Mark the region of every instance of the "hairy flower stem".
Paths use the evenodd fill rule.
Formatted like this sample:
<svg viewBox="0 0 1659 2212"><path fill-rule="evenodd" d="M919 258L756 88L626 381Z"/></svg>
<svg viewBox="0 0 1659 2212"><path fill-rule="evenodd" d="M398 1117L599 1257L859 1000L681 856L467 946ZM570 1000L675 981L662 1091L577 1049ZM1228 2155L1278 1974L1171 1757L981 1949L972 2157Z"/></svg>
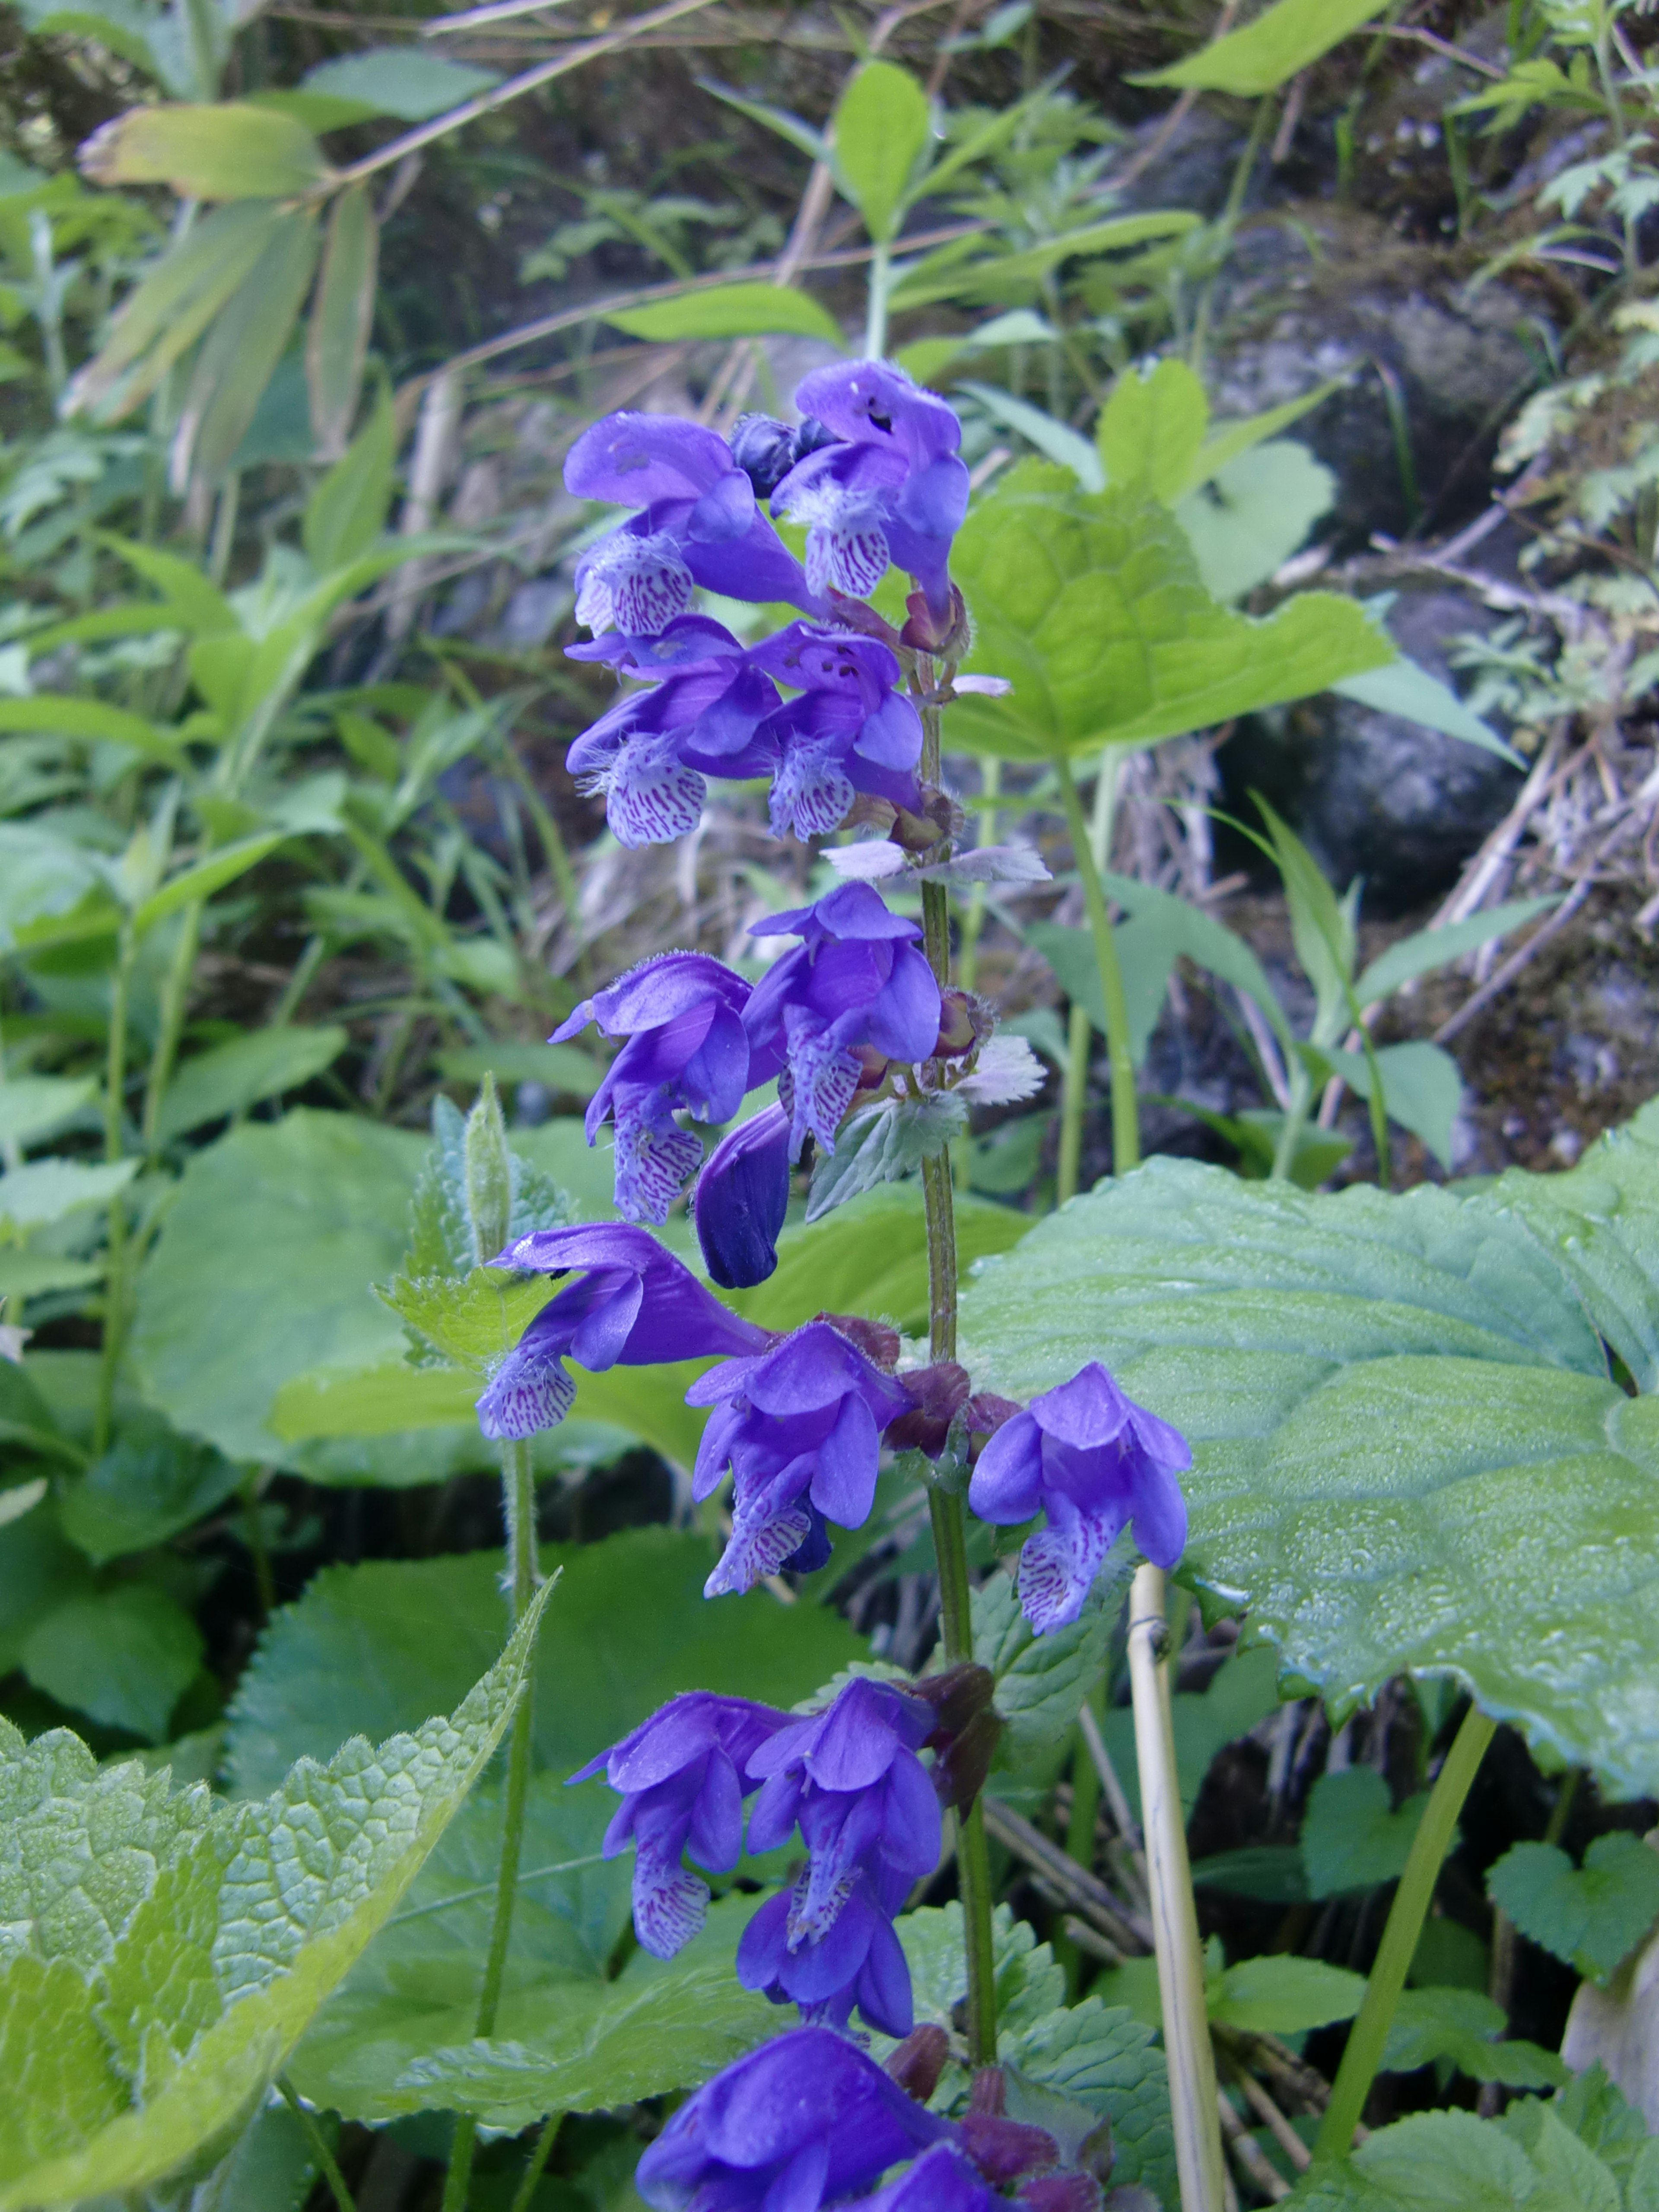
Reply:
<svg viewBox="0 0 1659 2212"><path fill-rule="evenodd" d="M977 1799L959 1817L957 1861L966 1952L968 2038L971 2063L976 2066L995 2063L996 2021L992 1917L994 1900L981 1804ZM956 1358L957 1266L951 1177L948 1153L923 1161L922 1176L929 1263L930 1356L935 1362ZM966 1552L965 1510L961 1494L934 1486L929 1490L929 1509L939 1574L942 1632L947 1666L973 1659L971 1584ZM942 884L922 884L922 916L926 953L941 989L950 983L949 895ZM927 705L921 710L924 736L921 773L925 782L937 787L941 775L940 709ZM928 689L929 665L923 661L919 688Z"/></svg>
<svg viewBox="0 0 1659 2212"><path fill-rule="evenodd" d="M1347 2154L1382 2055L1389 2027L1431 1901L1437 1878L1460 1813L1497 1724L1472 1705L1443 1765L1415 1837L1391 1907L1359 2013L1349 2036L1315 2148L1316 2160L1335 2160Z"/></svg>
<svg viewBox="0 0 1659 2212"><path fill-rule="evenodd" d="M1069 762L1062 756L1054 764L1092 935L1107 1024L1113 1143L1113 1173L1122 1175L1139 1164L1140 1152L1135 1072L1130 1048L1127 1012L1123 977L1102 877L1102 863L1097 860L1093 841ZM1103 761L1101 775L1115 774L1109 761Z"/></svg>
<svg viewBox="0 0 1659 2212"><path fill-rule="evenodd" d="M515 1711L510 1735L501 1843L490 1938L475 2020L475 2033L483 2039L493 2032L501 1995L514 1916L533 1747L533 1715L531 1690L527 1687ZM532 1602L538 1580L534 1476L528 1440L514 1440L502 1445L503 1502L508 1546L509 1601L512 1623L516 1624ZM461 2212L467 2201L477 2136L477 2124L471 2115L458 2116L441 2212Z"/></svg>
<svg viewBox="0 0 1659 2212"><path fill-rule="evenodd" d="M1174 1744L1166 1654L1169 1644L1163 1571L1148 1564L1138 1569L1132 1584L1127 1645L1148 1880L1182 2212L1223 2212L1227 2185L1219 2130L1217 2082L1206 2014L1203 1958L1200 1951Z"/></svg>

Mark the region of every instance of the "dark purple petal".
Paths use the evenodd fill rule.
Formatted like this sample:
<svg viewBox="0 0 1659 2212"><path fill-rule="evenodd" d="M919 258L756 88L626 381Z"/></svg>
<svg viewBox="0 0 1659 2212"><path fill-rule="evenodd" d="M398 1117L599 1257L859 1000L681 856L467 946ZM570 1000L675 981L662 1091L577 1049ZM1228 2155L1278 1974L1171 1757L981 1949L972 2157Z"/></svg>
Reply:
<svg viewBox="0 0 1659 2212"><path fill-rule="evenodd" d="M970 1510L981 1519L997 1525L1015 1525L1032 1517L1040 1508L1042 1466L1042 1433L1035 1417L1029 1411L1017 1413L999 1426L981 1453L970 1480L969 1499Z"/></svg>
<svg viewBox="0 0 1659 2212"><path fill-rule="evenodd" d="M582 433L569 450L564 466L565 486L575 496L642 508L661 500L697 500L731 471L735 465L725 441L711 429L672 416L625 410L605 416Z"/></svg>
<svg viewBox="0 0 1659 2212"><path fill-rule="evenodd" d="M734 465L696 501L687 519L687 533L692 540L709 545L747 535L757 514L753 485L747 475Z"/></svg>
<svg viewBox="0 0 1659 2212"><path fill-rule="evenodd" d="M671 952L641 963L605 989L584 1000L556 1030L549 1042L562 1042L575 1035L591 1020L608 1036L627 1036L660 1026L712 1001L740 1014L753 988L746 980L711 956L696 952Z"/></svg>
<svg viewBox="0 0 1659 2212"><path fill-rule="evenodd" d="M1103 1445L1118 1438L1130 1418L1130 1403L1105 1368L1098 1361L1091 1361L1071 1379L1031 1401L1030 1411L1044 1433L1066 1444L1082 1449Z"/></svg>
<svg viewBox="0 0 1659 2212"><path fill-rule="evenodd" d="M942 2143L926 2152L886 2187L864 2201L863 2212L1005 2212L1005 2202L980 2179L970 2164L951 2145Z"/></svg>
<svg viewBox="0 0 1659 2212"><path fill-rule="evenodd" d="M725 1872L735 1865L742 1848L742 1814L743 1790L732 1761L722 1749L710 1755L704 1782L693 1805L687 1848L699 1864L715 1872Z"/></svg>
<svg viewBox="0 0 1659 2212"><path fill-rule="evenodd" d="M890 1863L913 1875L932 1875L938 1863L943 1839L940 1801L928 1773L912 1751L900 1751L888 1771L884 1787L881 1820L884 1855Z"/></svg>
<svg viewBox="0 0 1659 2212"><path fill-rule="evenodd" d="M775 1849L787 1842L796 1823L805 1785L803 1777L786 1770L774 1772L762 1786L750 1814L748 1847L751 1853L759 1854Z"/></svg>
<svg viewBox="0 0 1659 2212"><path fill-rule="evenodd" d="M850 1392L843 1397L832 1429L818 1448L817 1465L810 1492L811 1501L828 1519L844 1529L860 1528L873 1505L879 1462L880 1431L869 1409L858 1392Z"/></svg>
<svg viewBox="0 0 1659 2212"><path fill-rule="evenodd" d="M769 1332L731 1312L671 1253L647 1231L627 1224L601 1223L536 1231L509 1244L490 1264L526 1272L560 1273L574 1269L623 1270L639 1275L645 1289L641 1310L620 1356L624 1364L649 1364L701 1357L722 1357L763 1350L773 1341Z"/></svg>
<svg viewBox="0 0 1659 2212"><path fill-rule="evenodd" d="M781 1106L772 1104L727 1135L710 1155L694 1188L690 1212L710 1279L724 1289L745 1289L768 1279L777 1265L776 1243L787 1215L789 1194L790 1120Z"/></svg>
<svg viewBox="0 0 1659 2212"><path fill-rule="evenodd" d="M939 988L926 957L916 945L902 945L896 949L890 977L870 1006L864 1039L890 1057L914 1063L930 1057L939 1034L941 1005Z"/></svg>
<svg viewBox="0 0 1659 2212"><path fill-rule="evenodd" d="M891 1922L878 1914L872 1925L866 1955L856 1984L856 2003L866 2022L892 2037L908 2035L914 2024L913 1996L908 1961Z"/></svg>

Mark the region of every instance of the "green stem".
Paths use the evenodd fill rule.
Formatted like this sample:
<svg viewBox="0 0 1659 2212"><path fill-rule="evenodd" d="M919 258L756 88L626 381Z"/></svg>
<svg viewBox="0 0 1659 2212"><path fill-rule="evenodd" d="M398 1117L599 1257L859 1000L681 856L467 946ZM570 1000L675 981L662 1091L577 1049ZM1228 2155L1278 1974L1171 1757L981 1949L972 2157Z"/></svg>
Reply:
<svg viewBox="0 0 1659 2212"><path fill-rule="evenodd" d="M510 2208L510 2212L528 2212L538 2185L554 2147L563 2117L562 2112L555 2112L545 2121Z"/></svg>
<svg viewBox="0 0 1659 2212"><path fill-rule="evenodd" d="M1315 2148L1316 2159L1334 2160L1346 2155L1382 2055L1389 2027L1432 1899L1437 1878L1459 1815L1497 1723L1471 1705L1435 1783L1391 1907L1359 2014L1351 2031Z"/></svg>
<svg viewBox="0 0 1659 2212"><path fill-rule="evenodd" d="M302 2104L285 2075L277 2077L276 2087L298 2121L340 2212L356 2212L354 2200L342 2172L313 2115Z"/></svg>
<svg viewBox="0 0 1659 2212"><path fill-rule="evenodd" d="M971 2064L977 2066L995 2063L996 2015L992 1920L994 1901L981 1806L977 1798L959 1818L957 1865L966 1950L968 2036ZM924 1159L922 1176L929 1263L930 1357L935 1361L954 1360L957 1346L957 1263L951 1178L948 1156ZM935 1486L929 1490L929 1507L939 1577L942 1633L947 1667L973 1658L972 1586L966 1552L965 1510L960 1493ZM941 988L950 982L949 896L942 884L922 884L923 939L931 966ZM921 771L925 784L938 785L941 774L940 709L931 705L922 709L924 737Z"/></svg>
<svg viewBox="0 0 1659 2212"><path fill-rule="evenodd" d="M475 2035L483 2039L493 2033L502 1985L514 1910L533 1747L533 1714L528 1691L516 1709L510 1735L501 1844L491 1931L475 2021ZM532 1601L538 1580L534 1474L528 1440L506 1443L502 1451L502 1494L507 1543L510 1614L515 1624ZM477 2139L477 2121L468 2113L458 2117L441 2212L461 2212L466 2203Z"/></svg>
<svg viewBox="0 0 1659 2212"><path fill-rule="evenodd" d="M1062 1206L1076 1194L1080 1174L1081 1146L1093 1025L1086 1008L1074 1001L1069 1013L1066 1064L1063 1081L1056 1193L1056 1203Z"/></svg>
<svg viewBox="0 0 1659 2212"><path fill-rule="evenodd" d="M1312 1101L1312 1081L1305 1067L1297 1060L1290 1068L1290 1097L1273 1157L1272 1172L1274 1177L1289 1179Z"/></svg>
<svg viewBox="0 0 1659 2212"><path fill-rule="evenodd" d="M1054 764L1091 930L1106 1018L1113 1137L1113 1172L1121 1176L1139 1164L1140 1152L1135 1072L1130 1049L1127 1005L1122 974L1101 872L1070 763L1063 755ZM1102 776L1115 773L1108 757L1102 762Z"/></svg>
<svg viewBox="0 0 1659 2212"><path fill-rule="evenodd" d="M978 946L987 909L987 890L983 884L975 884L961 925L957 967L960 988L970 991L975 988ZM976 842L979 847L993 845L996 839L997 811L993 806L981 811ZM984 761L982 771L982 793L993 799L1000 793L1001 762L994 757Z"/></svg>
<svg viewBox="0 0 1659 2212"><path fill-rule="evenodd" d="M244 1514L246 1538L252 1561L261 1615L266 1619L276 1609L276 1595L271 1561L260 1512L260 1472L252 1468L246 1472L240 1487Z"/></svg>
<svg viewBox="0 0 1659 2212"><path fill-rule="evenodd" d="M147 1158L156 1151L161 1108L177 1056L200 937L201 919L206 902L197 899L184 909L179 933L163 988L157 1033L146 1079L142 1129L143 1149Z"/></svg>
<svg viewBox="0 0 1659 2212"><path fill-rule="evenodd" d="M865 357L872 360L881 359L885 349L890 248L887 242L875 242L868 271L866 331L865 343Z"/></svg>
<svg viewBox="0 0 1659 2212"><path fill-rule="evenodd" d="M124 1192L111 1196L108 1220L104 1310L93 1443L94 1458L107 1449L112 1426L115 1389L124 1334L126 1300L127 1211ZM129 991L136 945L130 926L122 928L112 981L110 1025L107 1043L104 1128L106 1161L113 1164L122 1159Z"/></svg>

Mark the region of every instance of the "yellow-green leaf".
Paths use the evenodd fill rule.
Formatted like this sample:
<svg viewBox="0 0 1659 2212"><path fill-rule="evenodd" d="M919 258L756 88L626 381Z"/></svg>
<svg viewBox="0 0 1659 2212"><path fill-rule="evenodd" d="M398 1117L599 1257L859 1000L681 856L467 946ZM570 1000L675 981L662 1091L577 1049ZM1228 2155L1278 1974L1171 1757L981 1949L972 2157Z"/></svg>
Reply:
<svg viewBox="0 0 1659 2212"><path fill-rule="evenodd" d="M859 210L872 240L886 241L895 234L904 203L905 188L928 139L930 123L927 98L908 72L890 63L876 60L866 63L850 80L834 112L831 137L832 158L839 188Z"/></svg>
<svg viewBox="0 0 1659 2212"><path fill-rule="evenodd" d="M723 338L775 333L816 337L840 348L844 343L841 330L826 308L812 296L795 288L758 282L744 282L689 291L675 298L606 313L603 319L629 334L653 342Z"/></svg>
<svg viewBox="0 0 1659 2212"><path fill-rule="evenodd" d="M194 474L212 483L222 477L247 428L265 386L288 344L315 270L319 247L317 212L313 208L284 214L238 291L222 308L198 354L174 438L170 465L176 489Z"/></svg>
<svg viewBox="0 0 1659 2212"><path fill-rule="evenodd" d="M248 103L228 102L207 105L161 105L131 109L101 127L80 148L80 166L91 181L106 186L165 183L182 198L210 201L286 198L302 195L326 179L331 172L313 135L292 116Z"/></svg>
<svg viewBox="0 0 1659 2212"><path fill-rule="evenodd" d="M309 326L306 360L313 430L319 453L331 460L343 454L357 409L373 318L378 264L379 233L368 185L353 185L338 195L331 210L321 270Z"/></svg>
<svg viewBox="0 0 1659 2212"><path fill-rule="evenodd" d="M110 742L126 746L143 757L175 769L184 764L184 750L173 733L128 710L92 697L50 694L24 698L0 699L0 732L46 732L94 742Z"/></svg>
<svg viewBox="0 0 1659 2212"><path fill-rule="evenodd" d="M1180 63L1130 78L1139 83L1219 91L1243 96L1261 95L1278 89L1350 33L1382 12L1385 0L1277 0L1246 27L1225 34Z"/></svg>

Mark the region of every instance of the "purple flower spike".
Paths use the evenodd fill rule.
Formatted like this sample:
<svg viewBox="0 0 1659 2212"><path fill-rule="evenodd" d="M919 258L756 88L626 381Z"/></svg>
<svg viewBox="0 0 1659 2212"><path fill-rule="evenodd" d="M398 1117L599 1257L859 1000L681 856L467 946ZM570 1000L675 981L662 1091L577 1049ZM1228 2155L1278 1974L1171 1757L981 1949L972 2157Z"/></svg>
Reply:
<svg viewBox="0 0 1659 2212"><path fill-rule="evenodd" d="M855 2008L868 2025L897 2039L908 2034L915 2021L908 1966L892 1923L909 1887L903 1877L890 1876L884 1887L866 1866L854 1869L839 1914L823 1935L791 1944L788 1933L792 1896L785 1892L768 1899L750 1919L738 1944L736 1963L738 1979L777 2005L794 2002L806 2021L844 2027Z"/></svg>
<svg viewBox="0 0 1659 2212"><path fill-rule="evenodd" d="M898 689L901 672L896 657L881 642L842 630L794 622L750 651L750 663L768 676L802 693L769 717L764 729L781 748L770 798L771 828L781 837L792 829L799 838L827 835L842 822L859 792L914 810L921 805L916 772L923 744L921 718L912 702Z"/></svg>
<svg viewBox="0 0 1659 2212"><path fill-rule="evenodd" d="M771 500L774 514L790 514L807 526L806 577L810 589L863 598L876 587L891 560L917 579L935 616L945 617L951 605L948 568L951 544L967 511L969 473L958 456L961 428L951 409L888 362L865 361L815 370L796 389L796 405L822 421L840 441L806 454L778 484Z"/></svg>
<svg viewBox="0 0 1659 2212"><path fill-rule="evenodd" d="M736 1864L742 1848L742 1801L758 1784L746 1776L747 1762L790 1717L749 1700L694 1692L674 1698L629 1735L568 1778L572 1784L585 1781L604 1769L609 1784L623 1796L603 1840L605 1858L615 1857L631 1839L636 1847L632 1890L634 1923L641 1947L659 1960L672 1957L702 1928L710 1893L707 1884L681 1863L684 1850L712 1872L726 1872Z"/></svg>
<svg viewBox="0 0 1659 2212"><path fill-rule="evenodd" d="M791 1948L824 1935L837 1918L859 1867L868 1867L877 1894L888 1893L887 1874L897 1875L900 1901L914 1880L936 1868L941 1844L941 1809L932 1780L915 1753L935 1729L931 1706L887 1683L859 1677L846 1686L824 1712L784 1726L751 1753L747 1771L765 1782L751 1815L750 1845L757 1853L777 1847L798 1824L810 1850L809 1865L789 1900L786 1934Z"/></svg>
<svg viewBox="0 0 1659 2212"><path fill-rule="evenodd" d="M751 988L743 978L708 955L677 951L649 960L579 1006L555 1032L551 1042L564 1042L593 1021L605 1036L629 1038L588 1105L584 1127L591 1146L608 1116L616 1126L616 1206L629 1219L662 1223L684 1182L702 1162L702 1146L695 1136L676 1126L672 1116L680 1109L705 1122L719 1124L737 1113L749 1084L750 1045L740 1018Z"/></svg>
<svg viewBox="0 0 1659 2212"><path fill-rule="evenodd" d="M617 1364L652 1364L699 1357L740 1355L757 1352L774 1341L767 1331L735 1316L647 1231L623 1224L596 1224L535 1231L510 1245L489 1264L525 1272L559 1274L582 1270L581 1279L559 1291L532 1319L477 1402L481 1429L489 1438L525 1438L556 1424L570 1408L575 1388L562 1362L567 1355L596 1373Z"/></svg>
<svg viewBox="0 0 1659 2212"><path fill-rule="evenodd" d="M1017 1525L1042 1509L1048 1527L1026 1540L1021 1553L1019 1586L1023 1611L1035 1633L1042 1634L1075 1620L1111 1545L1132 1517L1135 1539L1152 1564L1173 1567L1184 1547L1188 1516L1177 1476L1191 1465L1190 1450L1178 1431L1128 1399L1101 1364L1092 1361L1073 1379L1042 1395L998 1428L978 1457L969 1489L970 1508L980 1518L997 1524Z"/></svg>
<svg viewBox="0 0 1659 2212"><path fill-rule="evenodd" d="M811 907L774 915L751 927L753 936L797 934L804 943L775 962L754 992L743 1015L756 1065L787 1061L779 1091L791 1114L793 1156L798 1157L809 1133L832 1152L836 1129L851 1102L862 1069L854 1048L867 1045L889 1058L915 1064L930 1056L938 1040L941 1003L939 987L916 941L922 934L917 924L893 915L870 884L855 882L841 885Z"/></svg>
<svg viewBox="0 0 1659 2212"><path fill-rule="evenodd" d="M986 2184L966 2158L950 2142L941 2142L925 2152L892 2182L860 2201L860 2212L1007 2212L1006 2201Z"/></svg>
<svg viewBox="0 0 1659 2212"><path fill-rule="evenodd" d="M811 2212L868 2187L892 2166L955 2134L951 2123L913 2102L869 2057L842 2036L807 2027L782 2035L738 2060L687 2099L638 2162L635 2187L654 2212Z"/></svg>
<svg viewBox="0 0 1659 2212"><path fill-rule="evenodd" d="M776 689L763 673L749 666L734 639L727 650L709 647L707 633L720 626L687 617L689 662L637 659L642 672L659 665L666 672L649 690L625 694L570 745L566 763L584 793L605 794L607 823L621 843L632 848L689 834L699 825L708 775L742 778L769 773L777 760L777 744L761 726L779 704ZM638 654L642 641L629 635L620 645L629 656Z"/></svg>
<svg viewBox="0 0 1659 2212"><path fill-rule="evenodd" d="M690 1211L704 1260L713 1281L726 1290L750 1288L769 1279L777 1266L776 1243L786 1218L789 1195L790 1120L781 1105L770 1105L727 1135L708 1159L694 1190Z"/></svg>
<svg viewBox="0 0 1659 2212"><path fill-rule="evenodd" d="M733 1476L732 1535L704 1589L708 1596L744 1590L785 1565L811 1572L830 1556L825 1522L852 1529L862 1524L873 1504L881 1430L910 1404L906 1392L826 1320L818 1318L753 1356L733 1358L697 1379L685 1395L688 1405L717 1407L705 1427L694 1469L693 1494L699 1502L711 1495L729 1468Z"/></svg>
<svg viewBox="0 0 1659 2212"><path fill-rule="evenodd" d="M751 481L735 464L726 441L703 426L668 416L623 411L602 419L578 438L566 461L564 483L574 495L636 507L641 512L592 546L576 568L577 618L595 630L617 629L638 636L655 635L687 611L694 586L699 584L728 597L759 601L786 600L812 611L817 605L800 568L757 507Z"/></svg>

